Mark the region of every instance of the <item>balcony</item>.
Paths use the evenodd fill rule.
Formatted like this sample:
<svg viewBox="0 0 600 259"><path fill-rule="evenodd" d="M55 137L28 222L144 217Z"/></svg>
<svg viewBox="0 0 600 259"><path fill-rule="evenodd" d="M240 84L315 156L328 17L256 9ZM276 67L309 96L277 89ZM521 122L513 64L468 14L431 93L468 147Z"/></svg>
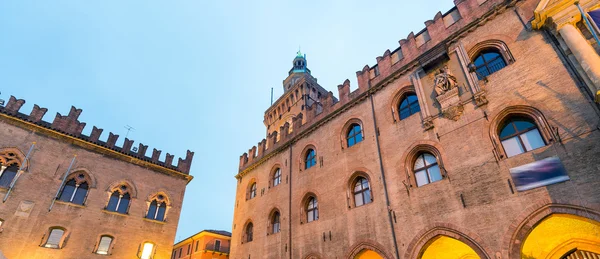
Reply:
<svg viewBox="0 0 600 259"><path fill-rule="evenodd" d="M226 246L221 245L219 246L215 246L214 242L213 244L206 244L205 249L207 251L211 251L215 253L218 253L229 254L230 250L230 248Z"/></svg>

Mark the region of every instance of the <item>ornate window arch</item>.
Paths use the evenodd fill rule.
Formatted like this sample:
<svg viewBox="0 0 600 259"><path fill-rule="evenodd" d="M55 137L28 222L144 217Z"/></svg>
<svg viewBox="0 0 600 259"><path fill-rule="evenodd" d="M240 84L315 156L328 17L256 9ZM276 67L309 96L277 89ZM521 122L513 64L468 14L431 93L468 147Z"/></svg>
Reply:
<svg viewBox="0 0 600 259"><path fill-rule="evenodd" d="M279 209L277 208L273 208L269 214L269 216L268 235L273 234L279 233L281 230L281 213Z"/></svg>
<svg viewBox="0 0 600 259"><path fill-rule="evenodd" d="M305 222L308 223L315 221L319 219L319 209L317 195L311 192L310 192L306 194L302 200L301 215L301 224Z"/></svg>
<svg viewBox="0 0 600 259"><path fill-rule="evenodd" d="M362 171L357 171L349 178L347 187L348 191L348 207L350 208L359 207L373 202L371 182L370 176L366 173Z"/></svg>
<svg viewBox="0 0 600 259"><path fill-rule="evenodd" d="M255 179L251 179L248 185L246 192L246 200L250 200L256 197L257 195L257 183Z"/></svg>
<svg viewBox="0 0 600 259"><path fill-rule="evenodd" d="M136 190L133 185L126 181L122 181L115 184L112 184L107 191L108 197L108 201L105 210L110 211L116 212L122 214L128 214L128 210L131 203L131 199L136 197Z"/></svg>
<svg viewBox="0 0 600 259"><path fill-rule="evenodd" d="M503 108L492 120L490 124L490 136L496 154L498 159L504 159L508 157L533 150L533 149L548 145L554 142L556 138L550 129L551 128L542 112L535 108L530 106L520 105ZM517 152L520 146L523 152ZM512 132L510 126L514 126ZM544 144L540 146L540 141ZM517 149L512 149L515 145ZM507 147L509 150L507 153Z"/></svg>
<svg viewBox="0 0 600 259"><path fill-rule="evenodd" d="M436 147L428 144L417 144L411 149L406 156L404 165L409 179L410 185L411 186L419 187L434 182L439 181L447 177L447 173L445 169L441 153Z"/></svg>
<svg viewBox="0 0 600 259"><path fill-rule="evenodd" d="M244 225L242 236L242 243L252 242L254 238L254 226L252 220L248 219Z"/></svg>
<svg viewBox="0 0 600 259"><path fill-rule="evenodd" d="M68 238L68 233L66 229L63 227L57 226L53 226L48 229L46 233L42 239L42 245L40 246L47 248L60 249L64 247L67 236Z"/></svg>
<svg viewBox="0 0 600 259"><path fill-rule="evenodd" d="M317 164L317 150L315 146L313 145L307 145L304 149L301 154L301 168L305 170L309 169L316 166Z"/></svg>
<svg viewBox="0 0 600 259"><path fill-rule="evenodd" d="M472 72L477 71L476 75L479 80L481 80L485 77L502 69L510 64L514 63L514 58L506 44L500 40L492 39L494 40L488 40L478 43L469 50L468 53L472 63L468 66Z"/></svg>
<svg viewBox="0 0 600 259"><path fill-rule="evenodd" d="M420 113L421 109L421 104L417 95L414 86L405 86L398 91L395 96L392 100L391 105L392 114L394 122L402 120L407 118L414 114Z"/></svg>
<svg viewBox="0 0 600 259"><path fill-rule="evenodd" d="M147 200L147 204L148 208L145 218L158 221L166 221L168 213L171 207L171 203L169 198L167 194L163 191L158 192L149 196Z"/></svg>
<svg viewBox="0 0 600 259"><path fill-rule="evenodd" d="M272 169L270 175L269 188L271 187L275 187L281 184L282 178L282 169L280 165L278 164L276 164Z"/></svg>
<svg viewBox="0 0 600 259"><path fill-rule="evenodd" d="M348 148L361 142L364 140L364 129L363 124L361 120L357 118L352 118L345 123L342 129L341 135L342 144L342 148Z"/></svg>
<svg viewBox="0 0 600 259"><path fill-rule="evenodd" d="M93 182L91 177L86 171L82 170L76 170L76 171L68 175L65 180L57 199L61 201L75 204L80 205L84 205L86 200L89 193L89 189L93 186Z"/></svg>
<svg viewBox="0 0 600 259"><path fill-rule="evenodd" d="M15 148L5 148L0 150L0 188L8 188L14 178L18 173L19 169L27 172L28 165L28 161L25 161L25 157L21 151Z"/></svg>

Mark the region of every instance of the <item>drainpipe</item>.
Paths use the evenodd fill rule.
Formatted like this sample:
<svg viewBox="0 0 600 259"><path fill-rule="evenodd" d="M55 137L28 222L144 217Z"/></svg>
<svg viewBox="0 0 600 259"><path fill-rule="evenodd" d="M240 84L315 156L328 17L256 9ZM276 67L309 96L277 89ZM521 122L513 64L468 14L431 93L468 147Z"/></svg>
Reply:
<svg viewBox="0 0 600 259"><path fill-rule="evenodd" d="M384 194L386 201L386 208L388 212L388 218L391 229L394 246L396 258L400 259L399 252L397 244L397 240L393 223L392 218L392 212L390 207L390 203L388 194L386 181L383 164L382 159L380 146L379 139L379 134L376 117L375 113L373 97L372 93L368 93L371 105L372 116L374 125L376 144L378 157L379 159L379 163L384 190ZM368 81L369 89L371 88L371 83L372 82Z"/></svg>
<svg viewBox="0 0 600 259"><path fill-rule="evenodd" d="M292 206L292 164L293 166L292 159L292 151L293 143L290 143L289 156L289 177L288 175L289 183L288 181L289 189L289 207L288 212L289 242L289 258L292 259L292 212L291 214Z"/></svg>

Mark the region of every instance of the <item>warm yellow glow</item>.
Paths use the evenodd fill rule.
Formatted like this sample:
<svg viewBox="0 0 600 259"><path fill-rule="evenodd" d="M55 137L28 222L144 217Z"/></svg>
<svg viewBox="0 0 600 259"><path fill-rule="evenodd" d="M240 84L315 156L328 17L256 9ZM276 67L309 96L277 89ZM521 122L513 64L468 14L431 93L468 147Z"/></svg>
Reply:
<svg viewBox="0 0 600 259"><path fill-rule="evenodd" d="M600 223L595 221L577 216L564 214L554 214L544 219L532 230L523 243L521 252L523 258L535 258L539 259L548 258L559 258L570 250L576 248L596 253L600 253Z"/></svg>
<svg viewBox="0 0 600 259"><path fill-rule="evenodd" d="M144 243L142 252L141 259L150 259L151 257L154 245L151 243Z"/></svg>
<svg viewBox="0 0 600 259"><path fill-rule="evenodd" d="M422 259L438 259L442 258L447 259L478 259L480 258L474 250L470 247L464 243L456 239L445 236L439 236L430 244L424 249L426 249L421 258Z"/></svg>
<svg viewBox="0 0 600 259"><path fill-rule="evenodd" d="M362 251L356 255L354 259L382 259L384 258L377 253L371 250L364 250Z"/></svg>

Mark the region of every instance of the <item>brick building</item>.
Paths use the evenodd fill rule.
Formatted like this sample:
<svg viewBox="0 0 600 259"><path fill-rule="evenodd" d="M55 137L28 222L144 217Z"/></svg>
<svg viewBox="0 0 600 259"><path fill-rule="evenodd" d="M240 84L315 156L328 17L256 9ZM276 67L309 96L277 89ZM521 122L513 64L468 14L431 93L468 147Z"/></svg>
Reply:
<svg viewBox="0 0 600 259"><path fill-rule="evenodd" d="M600 254L600 170L597 162L600 152L599 112L597 98L600 63L598 43L591 38L595 29L587 25L574 1L546 0L454 0L456 7L425 22L426 28L399 41L401 46L376 58L377 64L357 72L358 88L350 92L349 80L338 86L339 99L319 85L307 67L306 56L298 53L287 78L283 81L284 93L264 114L267 137L240 157L231 246L231 258L512 258L577 258ZM581 1L577 4L585 12L599 8L599 1Z"/></svg>
<svg viewBox="0 0 600 259"><path fill-rule="evenodd" d="M11 97L6 106L0 108L0 197L4 200L0 205L0 253L10 259L77 258L170 258L186 186L193 178L189 174L193 153L188 151L185 159L179 159L176 167L172 165L174 156L167 153L164 161L158 160L162 151L154 149L150 157L146 156L148 146L141 144L133 148L133 140L125 139L121 148L116 145L119 136L110 132L106 142L100 139L103 129L94 127L89 136L82 134L85 124L77 120L82 110L72 107L68 115L57 114L52 123L41 120L47 110L36 105L29 115L19 112L25 101Z"/></svg>
<svg viewBox="0 0 600 259"><path fill-rule="evenodd" d="M230 232L218 230L204 230L174 244L171 259L225 259L229 258L231 234Z"/></svg>

